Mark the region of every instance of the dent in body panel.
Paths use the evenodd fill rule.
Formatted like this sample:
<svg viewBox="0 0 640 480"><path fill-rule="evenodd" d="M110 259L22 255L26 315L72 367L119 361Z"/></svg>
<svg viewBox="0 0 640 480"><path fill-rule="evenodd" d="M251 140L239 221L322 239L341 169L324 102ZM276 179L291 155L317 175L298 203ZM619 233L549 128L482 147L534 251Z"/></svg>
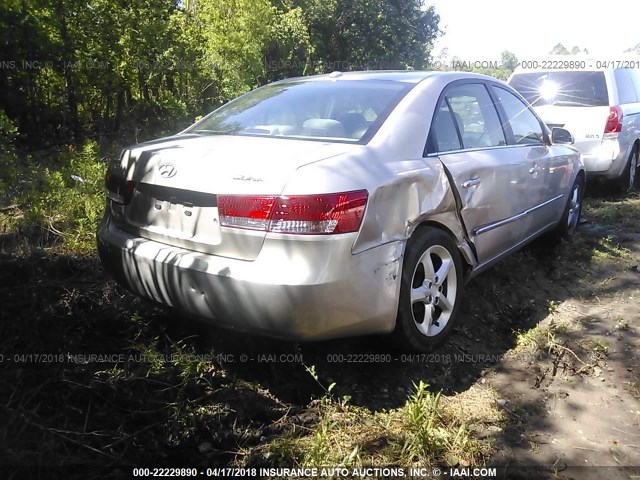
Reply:
<svg viewBox="0 0 640 480"><path fill-rule="evenodd" d="M409 238L417 226L426 221L433 221L442 224L453 233L459 246L464 242L464 233L456 213L456 204L452 189L440 160L433 158L410 163L420 167L400 173L394 181L378 187L370 193L367 207L360 233L353 247L353 253L358 253L381 244L399 240L403 241Z"/></svg>
<svg viewBox="0 0 640 480"><path fill-rule="evenodd" d="M403 246L401 242L393 242L350 256L353 236L340 238L328 245L324 242L294 241L288 254L270 247L257 261L249 262L195 252L137 237L114 226L107 215L100 224L98 232L98 250L104 266L120 283L140 295L180 309L212 323L282 338L317 340L324 338L388 332L393 331L397 310L399 265ZM332 256L349 258L346 262L325 261ZM308 247L316 250L312 256L305 257ZM273 270L277 263L279 270Z"/></svg>

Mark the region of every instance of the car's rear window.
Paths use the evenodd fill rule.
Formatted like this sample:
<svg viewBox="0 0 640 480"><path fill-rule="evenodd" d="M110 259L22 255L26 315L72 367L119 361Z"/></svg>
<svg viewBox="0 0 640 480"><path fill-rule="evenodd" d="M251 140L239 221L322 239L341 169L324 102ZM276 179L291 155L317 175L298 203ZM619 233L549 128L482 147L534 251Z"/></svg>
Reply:
<svg viewBox="0 0 640 480"><path fill-rule="evenodd" d="M532 106L551 105L582 106L608 106L608 92L604 72L600 71L593 72L587 71L553 71L551 72L538 72L515 74L509 82Z"/></svg>
<svg viewBox="0 0 640 480"><path fill-rule="evenodd" d="M329 79L325 81L298 81L269 85L253 91L223 106L189 129L189 133L220 135L253 135L331 141L364 142L370 138L413 84L386 80L374 80L360 81L344 80L338 81Z"/></svg>

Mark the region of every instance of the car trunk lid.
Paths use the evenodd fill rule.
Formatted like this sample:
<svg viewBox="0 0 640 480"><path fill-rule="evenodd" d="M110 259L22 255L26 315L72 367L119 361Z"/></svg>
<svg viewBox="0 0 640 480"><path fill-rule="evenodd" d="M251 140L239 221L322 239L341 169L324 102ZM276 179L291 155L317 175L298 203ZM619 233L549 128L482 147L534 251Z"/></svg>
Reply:
<svg viewBox="0 0 640 480"><path fill-rule="evenodd" d="M126 151L121 160L120 168L132 186L132 192L126 206L111 202L112 213L116 222L121 228L144 237L171 245L212 254L247 260L254 260L261 249L266 233L260 231L221 227L218 209L218 195L254 195L277 196L281 194L288 179L303 165L335 156L357 147L343 143L265 138L254 136L188 136L184 135L136 146Z"/></svg>

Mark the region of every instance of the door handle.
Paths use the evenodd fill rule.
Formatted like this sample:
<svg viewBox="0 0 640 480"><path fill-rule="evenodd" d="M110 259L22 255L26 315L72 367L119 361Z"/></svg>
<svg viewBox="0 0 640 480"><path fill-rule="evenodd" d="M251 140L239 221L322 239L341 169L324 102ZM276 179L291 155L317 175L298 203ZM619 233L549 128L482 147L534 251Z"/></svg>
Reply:
<svg viewBox="0 0 640 480"><path fill-rule="evenodd" d="M462 184L462 186L463 188L467 188L478 185L481 183L481 179L477 177L475 178L469 179L464 181Z"/></svg>

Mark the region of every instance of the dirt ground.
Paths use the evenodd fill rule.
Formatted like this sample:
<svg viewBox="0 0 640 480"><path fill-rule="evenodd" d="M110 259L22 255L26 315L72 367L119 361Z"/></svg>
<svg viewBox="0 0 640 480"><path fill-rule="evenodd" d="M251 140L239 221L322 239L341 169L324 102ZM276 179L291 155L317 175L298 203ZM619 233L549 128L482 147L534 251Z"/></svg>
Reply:
<svg viewBox="0 0 640 480"><path fill-rule="evenodd" d="M0 277L0 466L16 467L7 478L23 478L26 468L33 478L46 478L47 467L153 464L233 465L238 455L267 444L292 426L308 427L318 420L313 400L325 393L320 386L335 383L335 396L350 395L352 404L378 413L403 406L418 381L428 382L432 391L442 390L445 397L487 389L497 392L497 404L506 421L475 427L474 437L492 447L486 465L501 466L501 478L625 478L640 474L640 220L640 197L612 198L595 195L588 199L582 224L574 241L557 245L538 241L472 281L466 289L461 320L448 343L430 355L409 357L391 348L385 336L300 344L277 341L205 326L133 297L104 276L95 257L19 251L10 235L1 238ZM163 373L151 374L153 362L138 363L129 355L151 347L161 352L190 352L211 357L197 366L164 365ZM128 354L125 364L108 360L69 361L71 355ZM387 352L386 361L354 361ZM52 354L48 361L25 354ZM305 368L314 365L317 380Z"/></svg>
<svg viewBox="0 0 640 480"><path fill-rule="evenodd" d="M640 258L640 234L621 234L612 241L627 250L625 260L617 263L611 259L591 265L589 275L576 283L568 279L580 280L579 273L570 270L561 274L566 279L538 278L534 299L557 298L560 303L539 325L546 333L530 348L522 349L483 372L480 382L494 388L499 392L511 420L502 437L492 464L517 466L538 465L555 478L589 478L628 479L640 469L640 355L639 322L640 276L637 269ZM573 467L608 467L635 466L635 469L572 468ZM593 225L584 225L585 230L600 233Z"/></svg>

